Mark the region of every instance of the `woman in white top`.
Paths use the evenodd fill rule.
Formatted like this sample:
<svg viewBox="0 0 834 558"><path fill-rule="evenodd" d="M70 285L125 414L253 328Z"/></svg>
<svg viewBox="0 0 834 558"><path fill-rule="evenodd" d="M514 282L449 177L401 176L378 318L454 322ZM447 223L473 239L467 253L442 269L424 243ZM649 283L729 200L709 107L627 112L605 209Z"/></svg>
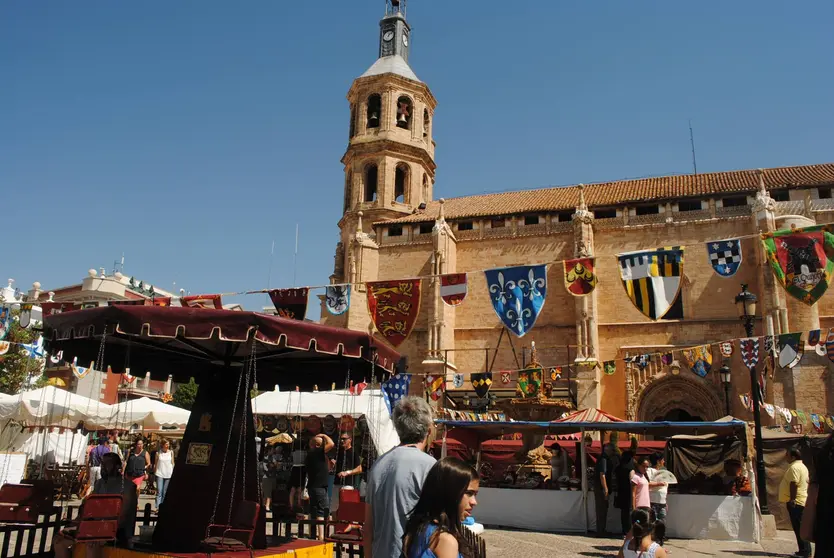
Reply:
<svg viewBox="0 0 834 558"><path fill-rule="evenodd" d="M618 558L668 558L665 549L652 539L654 535L663 535L663 533L656 533L656 530L666 530L662 523L656 525L654 514L650 509L642 508L633 511L631 515L632 526L621 549L618 554Z"/></svg>
<svg viewBox="0 0 834 558"><path fill-rule="evenodd" d="M156 456L155 471L156 483L157 487L156 504L157 509L160 507L165 497L172 474L174 466L173 453L170 449L170 445L168 440L163 440L160 444L160 448Z"/></svg>

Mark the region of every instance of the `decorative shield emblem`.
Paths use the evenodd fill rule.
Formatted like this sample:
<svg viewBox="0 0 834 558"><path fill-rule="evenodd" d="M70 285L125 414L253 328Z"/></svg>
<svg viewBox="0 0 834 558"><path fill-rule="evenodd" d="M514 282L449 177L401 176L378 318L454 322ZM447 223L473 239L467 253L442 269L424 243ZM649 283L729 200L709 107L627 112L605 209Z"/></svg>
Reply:
<svg viewBox="0 0 834 558"><path fill-rule="evenodd" d="M616 371L616 362L613 360L603 362L603 371L605 375L614 375Z"/></svg>
<svg viewBox="0 0 834 558"><path fill-rule="evenodd" d="M319 434L322 429L322 422L320 418L314 415L310 415L305 421L305 430L309 432L314 435Z"/></svg>
<svg viewBox="0 0 834 558"><path fill-rule="evenodd" d="M557 366L550 369L550 380L556 382L554 381L558 381L562 379L562 368L561 366Z"/></svg>
<svg viewBox="0 0 834 558"><path fill-rule="evenodd" d="M826 351L828 358L834 363L834 328L830 328L825 343Z"/></svg>
<svg viewBox="0 0 834 558"><path fill-rule="evenodd" d="M807 417L803 411L801 410L797 410L797 416L801 423L806 423L807 421Z"/></svg>
<svg viewBox="0 0 834 558"><path fill-rule="evenodd" d="M711 241L706 243L707 252L710 263L717 274L722 277L730 277L734 275L741 265L742 259L741 241L738 239L729 239L727 240Z"/></svg>
<svg viewBox="0 0 834 558"><path fill-rule="evenodd" d="M456 306L461 304L467 295L467 276L465 272L458 274L449 274L440 276L440 296L444 303L451 306Z"/></svg>
<svg viewBox="0 0 834 558"><path fill-rule="evenodd" d="M388 380L381 384L382 395L390 414L398 401L409 394L411 379L411 375L407 374L397 373Z"/></svg>
<svg viewBox="0 0 834 558"><path fill-rule="evenodd" d="M764 336L764 352L766 357L771 355L771 357L776 355L776 336Z"/></svg>
<svg viewBox="0 0 834 558"><path fill-rule="evenodd" d="M290 428L290 423L289 419L285 416L278 416L274 422L274 429L278 430L279 433L283 432L287 432Z"/></svg>
<svg viewBox="0 0 834 558"><path fill-rule="evenodd" d="M484 372L480 373L473 373L469 376L476 395L480 398L486 397L492 384L492 372Z"/></svg>
<svg viewBox="0 0 834 558"><path fill-rule="evenodd" d="M444 375L427 375L425 380L426 384L426 388L432 400L436 401L442 397L445 387L445 379Z"/></svg>
<svg viewBox="0 0 834 558"><path fill-rule="evenodd" d="M408 280L368 282L367 302L370 315L374 325L386 341L394 347L401 345L410 334L416 321L420 306L421 294L420 290L421 284L420 279L406 279Z"/></svg>
<svg viewBox="0 0 834 558"><path fill-rule="evenodd" d="M73 373L77 378L84 378L93 368L95 362L90 362L90 367L83 367L77 366L77 359L74 359L70 366Z"/></svg>
<svg viewBox="0 0 834 558"><path fill-rule="evenodd" d="M755 367L758 363L759 359L759 338L755 337L751 337L749 338L744 338L739 340L739 344L742 357L742 360L746 367L751 368Z"/></svg>
<svg viewBox="0 0 834 558"><path fill-rule="evenodd" d="M6 335L8 334L11 312L10 308L6 307L0 307L0 340L5 339Z"/></svg>
<svg viewBox="0 0 834 558"><path fill-rule="evenodd" d="M829 429L834 430L834 416L830 416L826 417L826 421L829 428Z"/></svg>
<svg viewBox="0 0 834 558"><path fill-rule="evenodd" d="M670 365L674 362L674 358L672 353L666 353L662 355L661 356L661 363L664 365L668 366Z"/></svg>
<svg viewBox="0 0 834 558"><path fill-rule="evenodd" d="M564 279L567 290L574 296L583 296L591 293L594 289L597 283L597 278L595 274L595 258L580 258L576 259L563 261L564 269Z"/></svg>
<svg viewBox="0 0 834 558"><path fill-rule="evenodd" d="M618 256L622 282L628 296L639 311L654 321L663 318L672 307L679 293L683 271L684 247L671 247L654 250L626 253Z"/></svg>
<svg viewBox="0 0 834 558"><path fill-rule="evenodd" d="M303 288L277 289L268 291L268 294L276 310L277 316L284 318L299 320L303 321L306 317L309 289L305 287Z"/></svg>
<svg viewBox="0 0 834 558"><path fill-rule="evenodd" d="M322 425L324 433L330 436L336 433L338 428L338 423L336 419L333 415L326 415L322 421Z"/></svg>
<svg viewBox="0 0 834 558"><path fill-rule="evenodd" d="M801 361L803 350L801 338L802 333L788 333L780 335L778 339L779 351L779 365L784 368L792 368Z"/></svg>
<svg viewBox="0 0 834 558"><path fill-rule="evenodd" d="M325 305L329 313L333 315L342 315L347 311L350 305L351 285L332 285L325 288Z"/></svg>
<svg viewBox="0 0 834 558"><path fill-rule="evenodd" d="M511 373L507 371L503 371L502 373L501 371L501 381L503 385L509 385L511 382Z"/></svg>
<svg viewBox="0 0 834 558"><path fill-rule="evenodd" d="M460 388L464 385L464 375L461 373L455 373L453 376L453 385L454 387L459 389Z"/></svg>
<svg viewBox="0 0 834 558"><path fill-rule="evenodd" d="M32 304L22 304L21 307L19 317L19 324L21 328L26 328L30 325L31 321ZM2 321L1 317L0 321Z"/></svg>
<svg viewBox="0 0 834 558"><path fill-rule="evenodd" d="M647 354L638 355L634 361L639 370L645 370L649 364L651 359L651 355Z"/></svg>
<svg viewBox="0 0 834 558"><path fill-rule="evenodd" d="M352 432L355 428L356 424L356 420L352 416L348 415L342 415L339 421L339 428L341 432Z"/></svg>
<svg viewBox="0 0 834 558"><path fill-rule="evenodd" d="M50 360L52 364L59 364L63 359L63 351L60 351L56 354L54 354L50 356Z"/></svg>
<svg viewBox="0 0 834 558"><path fill-rule="evenodd" d="M538 396L541 390L542 380L542 370L539 368L523 370L518 372L517 389L517 393L524 398L533 398Z"/></svg>
<svg viewBox="0 0 834 558"><path fill-rule="evenodd" d="M821 332L820 328L815 330L811 330L808 335L807 344L811 346L817 346L821 341Z"/></svg>
<svg viewBox="0 0 834 558"><path fill-rule="evenodd" d="M775 416L775 407L771 404L768 403L764 405L764 406L766 413L772 418L776 417Z"/></svg>
<svg viewBox="0 0 834 558"><path fill-rule="evenodd" d="M11 345L10 342L2 341L0 341L0 355L4 355L8 352Z"/></svg>
<svg viewBox="0 0 834 558"><path fill-rule="evenodd" d="M703 345L681 351L683 354L692 371L701 377L704 378L711 369L712 357L710 345Z"/></svg>
<svg viewBox="0 0 834 558"><path fill-rule="evenodd" d="M507 329L519 337L525 335L533 326L545 302L547 287L546 266L541 264L536 266L521 266L489 270L485 271L486 280L494 310Z"/></svg>
<svg viewBox="0 0 834 558"><path fill-rule="evenodd" d="M819 415L815 414L811 414L810 416L812 424L814 425L815 429L820 430L821 430L821 426L820 419Z"/></svg>
<svg viewBox="0 0 834 558"><path fill-rule="evenodd" d="M184 296L180 299L182 307L205 309L223 309L222 302L222 298L220 294L213 294L209 295L194 295Z"/></svg>
<svg viewBox="0 0 834 558"><path fill-rule="evenodd" d="M733 353L733 343L730 341L726 342L719 343L719 347L722 357L727 358L731 357Z"/></svg>
<svg viewBox="0 0 834 558"><path fill-rule="evenodd" d="M782 410L782 414L786 422L786 423L790 423L792 420L792 415L789 409L783 408Z"/></svg>
<svg viewBox="0 0 834 558"><path fill-rule="evenodd" d="M834 249L834 238L828 225L824 225L795 229L777 231L761 235L766 254L777 281L784 287L787 292L799 300L812 306L825 292L830 284L834 263L827 258L825 248Z"/></svg>

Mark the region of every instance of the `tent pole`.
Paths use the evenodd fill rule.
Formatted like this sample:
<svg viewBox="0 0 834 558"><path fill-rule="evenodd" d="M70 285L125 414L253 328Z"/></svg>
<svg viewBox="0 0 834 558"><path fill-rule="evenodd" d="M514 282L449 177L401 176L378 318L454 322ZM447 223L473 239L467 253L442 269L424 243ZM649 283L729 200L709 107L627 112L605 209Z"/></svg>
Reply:
<svg viewBox="0 0 834 558"><path fill-rule="evenodd" d="M587 456L585 446L585 430L583 426L580 430L580 461L581 467L580 474L583 499L584 521L586 535L589 531L588 518L588 486L586 470L587 472Z"/></svg>

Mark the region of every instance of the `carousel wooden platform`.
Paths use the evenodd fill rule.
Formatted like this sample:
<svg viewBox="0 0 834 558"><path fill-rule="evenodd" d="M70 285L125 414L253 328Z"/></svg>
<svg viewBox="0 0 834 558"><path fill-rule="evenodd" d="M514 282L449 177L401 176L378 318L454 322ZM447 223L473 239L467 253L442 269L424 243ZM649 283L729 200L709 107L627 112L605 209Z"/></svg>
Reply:
<svg viewBox="0 0 834 558"><path fill-rule="evenodd" d="M194 553L167 553L148 550L142 550L108 546L103 547L100 554L100 558L210 558L267 558L333 558L334 552L332 544L311 540L298 539L278 545L259 550L254 550L252 554L247 550L232 552L212 552L211 555L202 552ZM73 558L86 558L86 550L85 545L77 545L73 553Z"/></svg>

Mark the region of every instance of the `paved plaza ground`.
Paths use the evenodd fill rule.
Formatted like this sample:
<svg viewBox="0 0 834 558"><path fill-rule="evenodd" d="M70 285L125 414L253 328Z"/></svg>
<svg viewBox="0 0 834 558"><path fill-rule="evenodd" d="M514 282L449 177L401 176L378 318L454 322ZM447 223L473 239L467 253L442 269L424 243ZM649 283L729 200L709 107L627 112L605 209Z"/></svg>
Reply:
<svg viewBox="0 0 834 558"><path fill-rule="evenodd" d="M591 537L508 530L487 529L482 535L487 543L487 554L489 558L609 557L617 555L620 541L616 539L598 539ZM780 531L775 539L764 541L760 544L733 542L678 540L669 541L665 546L672 558L747 557L768 557L791 556L797 549L793 531Z"/></svg>

